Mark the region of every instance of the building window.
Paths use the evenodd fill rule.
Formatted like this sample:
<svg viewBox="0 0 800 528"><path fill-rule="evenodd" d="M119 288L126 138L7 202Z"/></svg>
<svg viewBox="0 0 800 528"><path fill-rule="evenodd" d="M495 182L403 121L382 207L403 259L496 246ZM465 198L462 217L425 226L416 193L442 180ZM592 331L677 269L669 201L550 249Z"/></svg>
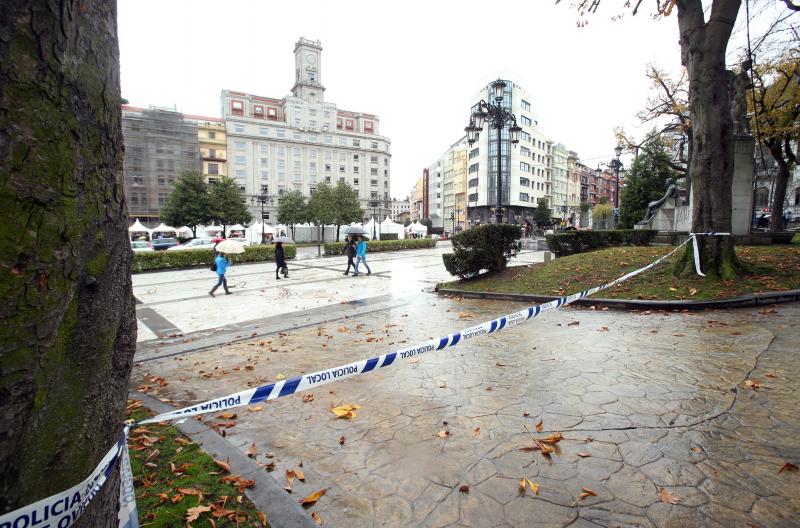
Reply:
<svg viewBox="0 0 800 528"><path fill-rule="evenodd" d="M331 164L327 163L325 165L325 172L331 172Z"/></svg>
<svg viewBox="0 0 800 528"><path fill-rule="evenodd" d="M245 148L245 143L242 141L236 141L235 144L235 148L238 150L244 150Z"/></svg>
<svg viewBox="0 0 800 528"><path fill-rule="evenodd" d="M468 202L477 202L478 200L478 193L473 193L468 196Z"/></svg>
<svg viewBox="0 0 800 528"><path fill-rule="evenodd" d="M336 123L336 128L340 130L342 129L343 122L341 118L337 118Z"/></svg>
<svg viewBox="0 0 800 528"><path fill-rule="evenodd" d="M293 131L293 139L296 140L302 140L302 134L299 132L295 131L294 133Z"/></svg>
<svg viewBox="0 0 800 528"><path fill-rule="evenodd" d="M532 141L531 140L531 137L529 133L522 131L520 134L521 140L528 142Z"/></svg>
<svg viewBox="0 0 800 528"><path fill-rule="evenodd" d="M344 173L345 171L345 165L340 165L339 167L339 171L340 173Z"/></svg>
<svg viewBox="0 0 800 528"><path fill-rule="evenodd" d="M354 166L353 168L353 172L354 174L358 174L359 172L359 168L358 166Z"/></svg>
<svg viewBox="0 0 800 528"><path fill-rule="evenodd" d="M524 172L530 172L530 166L528 163L524 162L520 162L520 170Z"/></svg>
<svg viewBox="0 0 800 528"><path fill-rule="evenodd" d="M531 156L531 152L528 148L524 147L520 147L520 154L525 157L529 157Z"/></svg>
<svg viewBox="0 0 800 528"><path fill-rule="evenodd" d="M371 143L371 148L374 149L378 149L378 142L374 141L372 142Z"/></svg>
<svg viewBox="0 0 800 528"><path fill-rule="evenodd" d="M478 185L478 178L472 178L474 179L470 179L468 183L468 187L477 187Z"/></svg>
<svg viewBox="0 0 800 528"><path fill-rule="evenodd" d="M165 205L167 198L167 194L165 193L158 193L158 204L161 206Z"/></svg>
<svg viewBox="0 0 800 528"><path fill-rule="evenodd" d="M261 158L260 159L260 164L263 165L267 165L268 163L268 158L263 157Z"/></svg>
<svg viewBox="0 0 800 528"><path fill-rule="evenodd" d="M479 155L479 148L474 148L476 149L471 150L469 154L469 160L471 160L478 157Z"/></svg>
<svg viewBox="0 0 800 528"><path fill-rule="evenodd" d="M378 169L376 168L371 168L370 170L370 174L374 176L377 176L378 172Z"/></svg>
<svg viewBox="0 0 800 528"><path fill-rule="evenodd" d="M244 178L246 175L246 171L242 169L237 169L235 172L235 176L238 178Z"/></svg>
<svg viewBox="0 0 800 528"><path fill-rule="evenodd" d="M378 180L374 179L373 178L370 182L371 186L377 186L378 184Z"/></svg>
<svg viewBox="0 0 800 528"><path fill-rule="evenodd" d="M529 201L529 195L526 193L520 193L519 197L520 201L527 202Z"/></svg>
<svg viewBox="0 0 800 528"><path fill-rule="evenodd" d="M353 157L353 162L359 162L360 160L360 158L358 154L354 154Z"/></svg>
<svg viewBox="0 0 800 528"><path fill-rule="evenodd" d="M530 185L530 180L526 178L520 178L520 185L522 186L526 186L526 187Z"/></svg>
<svg viewBox="0 0 800 528"><path fill-rule="evenodd" d="M521 122L522 126L531 126L532 122L531 119L526 116L522 115L524 116L521 116Z"/></svg>
<svg viewBox="0 0 800 528"><path fill-rule="evenodd" d="M345 121L345 128L346 130L350 130L352 131L354 127L353 120L349 119L348 119L346 120Z"/></svg>
<svg viewBox="0 0 800 528"><path fill-rule="evenodd" d="M263 118L264 116L264 109L263 105L254 105L253 112L254 116L258 118Z"/></svg>
<svg viewBox="0 0 800 528"><path fill-rule="evenodd" d="M241 101L237 100L233 100L231 103L231 113L239 115L243 115L244 107L244 103Z"/></svg>
<svg viewBox="0 0 800 528"><path fill-rule="evenodd" d="M246 157L244 156L236 156L235 159L235 161L237 165L245 165L246 163Z"/></svg>
<svg viewBox="0 0 800 528"><path fill-rule="evenodd" d="M339 145L346 145L347 143L347 139L344 137L339 137L338 142Z"/></svg>
<svg viewBox="0 0 800 528"><path fill-rule="evenodd" d="M276 136L279 138L284 138L285 136L285 129L282 128L278 128L276 131Z"/></svg>
<svg viewBox="0 0 800 528"><path fill-rule="evenodd" d="M524 100L521 100L521 107L523 111L530 111L531 108L530 103Z"/></svg>
<svg viewBox="0 0 800 528"><path fill-rule="evenodd" d="M208 171L207 173L211 175L215 175L219 174L219 165L214 163L209 163L208 166Z"/></svg>
<svg viewBox="0 0 800 528"><path fill-rule="evenodd" d="M242 125L238 125L238 124L233 126L236 133L244 133L244 126Z"/></svg>
<svg viewBox="0 0 800 528"><path fill-rule="evenodd" d="M469 174L476 173L479 171L479 163L475 163L475 164L469 166L468 172L471 173Z"/></svg>
<svg viewBox="0 0 800 528"><path fill-rule="evenodd" d="M360 147L360 141L357 139L353 139L352 141L352 145L355 147Z"/></svg>
<svg viewBox="0 0 800 528"><path fill-rule="evenodd" d="M277 116L277 110L274 108L270 108L272 107L268 108L267 109L267 116L271 118L276 118Z"/></svg>
<svg viewBox="0 0 800 528"><path fill-rule="evenodd" d="M325 136L324 137L324 143L328 144L332 144L332 136L328 135L327 135Z"/></svg>
<svg viewBox="0 0 800 528"><path fill-rule="evenodd" d="M365 133L372 133L373 131L373 122L371 121L365 121L364 124L364 129Z"/></svg>
<svg viewBox="0 0 800 528"><path fill-rule="evenodd" d="M216 133L213 131L208 131L207 133L207 137L210 139L215 139L216 137Z"/></svg>
<svg viewBox="0 0 800 528"><path fill-rule="evenodd" d="M259 130L259 134L262 136L267 136L268 134L268 128L264 127L260 127Z"/></svg>
<svg viewBox="0 0 800 528"><path fill-rule="evenodd" d="M359 180L358 178L354 178L353 180L353 184L355 185L359 185Z"/></svg>

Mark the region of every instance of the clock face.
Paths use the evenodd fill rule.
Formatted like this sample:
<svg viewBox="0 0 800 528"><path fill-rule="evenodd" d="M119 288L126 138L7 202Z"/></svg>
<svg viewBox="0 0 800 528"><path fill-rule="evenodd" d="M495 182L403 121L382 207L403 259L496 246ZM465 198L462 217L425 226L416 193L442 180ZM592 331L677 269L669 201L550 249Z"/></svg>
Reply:
<svg viewBox="0 0 800 528"><path fill-rule="evenodd" d="M311 54L307 54L306 56L306 60L307 64L312 65L316 63L316 59L315 55Z"/></svg>

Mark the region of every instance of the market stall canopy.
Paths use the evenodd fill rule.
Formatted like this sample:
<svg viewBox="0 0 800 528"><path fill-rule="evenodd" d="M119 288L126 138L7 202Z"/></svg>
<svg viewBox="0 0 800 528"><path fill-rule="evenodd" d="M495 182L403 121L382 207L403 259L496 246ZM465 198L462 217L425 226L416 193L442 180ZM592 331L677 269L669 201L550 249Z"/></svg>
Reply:
<svg viewBox="0 0 800 528"><path fill-rule="evenodd" d="M187 226L183 226L177 230L178 235L182 235L187 237L191 237L193 234L192 229Z"/></svg>
<svg viewBox="0 0 800 528"><path fill-rule="evenodd" d="M149 233L152 231L151 230L147 228L142 224L140 222L138 218L137 218L134 224L130 227L129 228L129 232L138 232Z"/></svg>
<svg viewBox="0 0 800 528"><path fill-rule="evenodd" d="M176 232L178 231L174 228L168 226L162 222L162 223L152 230L152 232Z"/></svg>
<svg viewBox="0 0 800 528"><path fill-rule="evenodd" d="M415 234L424 234L426 235L428 230L427 226L426 226L415 221L408 226L407 230Z"/></svg>
<svg viewBox="0 0 800 528"><path fill-rule="evenodd" d="M203 231L208 232L212 232L216 233L224 231L222 230L224 229L220 226L211 225L203 228Z"/></svg>
<svg viewBox="0 0 800 528"><path fill-rule="evenodd" d="M228 227L229 230L232 231L240 231L246 229L242 225L238 223Z"/></svg>

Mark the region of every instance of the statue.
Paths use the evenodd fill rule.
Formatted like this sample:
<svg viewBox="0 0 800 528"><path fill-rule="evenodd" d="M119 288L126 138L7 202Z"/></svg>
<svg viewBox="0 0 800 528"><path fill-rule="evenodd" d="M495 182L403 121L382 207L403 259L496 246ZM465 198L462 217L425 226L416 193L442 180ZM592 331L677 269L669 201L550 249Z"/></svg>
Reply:
<svg viewBox="0 0 800 528"><path fill-rule="evenodd" d="M751 62L747 60L741 63L739 72L729 72L730 84L731 112L733 124L733 132L737 135L751 135L750 124L748 117L748 113L746 93L752 86L750 78L747 72L751 67Z"/></svg>
<svg viewBox="0 0 800 528"><path fill-rule="evenodd" d="M642 225L649 224L653 219L659 207L666 202L667 199L672 198L677 199L678 195L678 189L674 179L668 178L666 181L666 194L658 200L648 203L646 214L644 219L637 224Z"/></svg>

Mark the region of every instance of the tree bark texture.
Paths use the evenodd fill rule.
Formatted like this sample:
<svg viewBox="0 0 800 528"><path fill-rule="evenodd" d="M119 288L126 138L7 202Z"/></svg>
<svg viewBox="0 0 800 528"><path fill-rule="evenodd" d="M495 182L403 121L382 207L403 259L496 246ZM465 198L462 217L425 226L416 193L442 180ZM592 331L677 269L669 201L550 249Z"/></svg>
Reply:
<svg viewBox="0 0 800 528"><path fill-rule="evenodd" d="M4 1L0 23L0 322L0 512L8 512L67 488L84 479L116 441L121 431L129 376L136 342L136 324L129 269L132 256L127 236L128 223L122 178L122 144L116 1L101 0ZM115 527L119 477L117 470L77 523L82 527Z"/></svg>
<svg viewBox="0 0 800 528"><path fill-rule="evenodd" d="M771 139L764 142L776 163L777 171L775 176L771 207L770 209L771 213L769 224L769 231L773 232L784 231L783 223L784 205L790 174L790 166L786 159L793 160L795 155L791 150L791 146L786 142L786 153L778 139Z"/></svg>
<svg viewBox="0 0 800 528"><path fill-rule="evenodd" d="M733 161L734 135L729 87L730 79L726 66L725 55L728 41L742 0L713 0L708 22L705 21L701 0L678 0L677 4L682 62L688 71L692 132L692 157L688 169L693 195L693 209L692 228L693 232L731 232ZM706 274L726 278L735 278L738 274L738 265L733 248L733 236L719 237L699 237L702 268Z"/></svg>

